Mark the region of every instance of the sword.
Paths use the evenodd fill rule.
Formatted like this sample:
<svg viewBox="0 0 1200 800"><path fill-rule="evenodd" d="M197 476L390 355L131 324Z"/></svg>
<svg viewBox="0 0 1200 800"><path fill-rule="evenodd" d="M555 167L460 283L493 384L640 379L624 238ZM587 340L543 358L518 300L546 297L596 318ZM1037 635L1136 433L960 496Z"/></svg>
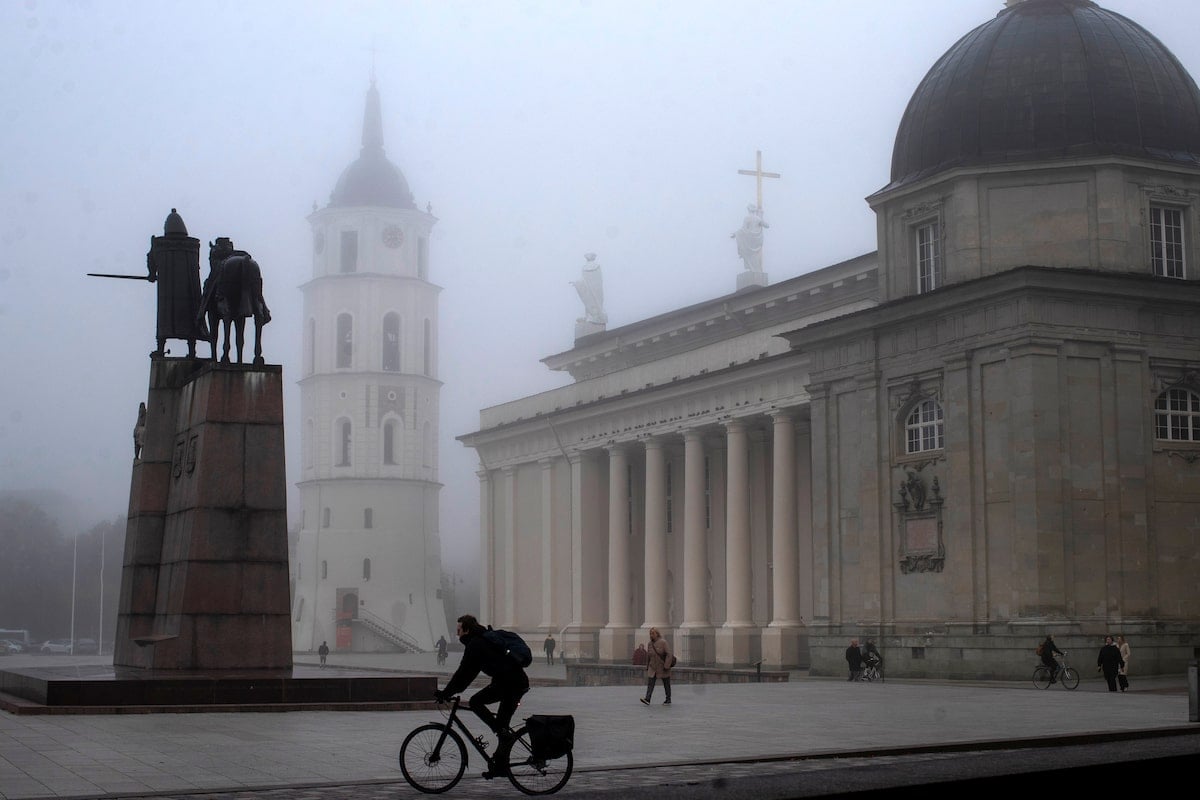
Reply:
<svg viewBox="0 0 1200 800"><path fill-rule="evenodd" d="M86 273L89 276L124 279L139 280L150 281L150 277L146 276L129 275L119 274L95 273Z"/></svg>

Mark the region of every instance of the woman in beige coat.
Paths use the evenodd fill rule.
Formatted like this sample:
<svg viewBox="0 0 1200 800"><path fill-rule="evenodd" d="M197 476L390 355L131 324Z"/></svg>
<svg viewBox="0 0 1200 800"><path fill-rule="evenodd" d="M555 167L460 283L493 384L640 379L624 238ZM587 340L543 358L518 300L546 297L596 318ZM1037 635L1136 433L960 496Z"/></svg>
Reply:
<svg viewBox="0 0 1200 800"><path fill-rule="evenodd" d="M650 704L652 693L658 678L662 679L665 695L664 704L671 704L671 669L667 664L673 664L672 652L669 644L656 627L649 630L650 643L647 649L648 658L647 665L647 673L648 679L646 693L641 702L646 705Z"/></svg>

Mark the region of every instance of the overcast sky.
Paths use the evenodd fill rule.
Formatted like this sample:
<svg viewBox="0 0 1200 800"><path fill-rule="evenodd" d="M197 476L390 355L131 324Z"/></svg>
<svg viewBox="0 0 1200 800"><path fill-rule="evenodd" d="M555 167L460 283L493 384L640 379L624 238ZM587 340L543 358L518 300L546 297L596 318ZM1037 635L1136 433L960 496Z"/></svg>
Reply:
<svg viewBox="0 0 1200 800"><path fill-rule="evenodd" d="M875 220L863 198L887 183L894 133L909 97L932 63L962 35L996 15L1003 0L869 0L557 2L345 0L322 2L3 0L0 17L0 489L60 488L97 520L125 512L137 405L145 398L156 307L148 284L84 277L87 272L144 274L146 250L173 206L202 242L227 235L261 262L274 319L265 331L265 357L284 366L290 482L299 462L300 290L312 269L308 213L327 201L340 172L358 156L364 98L373 68L381 96L386 154L404 171L419 207L432 203L431 280L442 287L440 330L442 530L446 564L460 570L478 557L477 459L453 437L478 429L478 409L564 384L539 359L569 349L582 307L572 287L588 251L599 254L610 328L733 291L740 266L731 236L754 197L754 179L739 175L762 150L764 169L783 176L765 183L765 269L775 282L875 249ZM1161 38L1194 75L1200 75L1200 3L1195 0L1109 0L1101 5L1130 17Z"/></svg>

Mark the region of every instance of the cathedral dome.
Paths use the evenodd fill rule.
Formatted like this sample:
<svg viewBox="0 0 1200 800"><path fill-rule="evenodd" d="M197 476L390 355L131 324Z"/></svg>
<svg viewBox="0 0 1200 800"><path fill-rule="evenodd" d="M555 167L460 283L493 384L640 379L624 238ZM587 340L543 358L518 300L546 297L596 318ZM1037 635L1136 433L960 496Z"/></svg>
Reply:
<svg viewBox="0 0 1200 800"><path fill-rule="evenodd" d="M1095 156L1126 156L1200 168L1200 89L1172 53L1156 38L1135 22L1086 0L1027 0L1013 4L963 37L933 65L910 100L896 135L889 190L953 168Z"/></svg>
<svg viewBox="0 0 1200 800"><path fill-rule="evenodd" d="M337 182L330 198L330 207L377 206L400 208L415 208L413 197L403 173L386 158L383 145L381 113L378 92L373 81L368 91L363 126L361 155L345 169Z"/></svg>

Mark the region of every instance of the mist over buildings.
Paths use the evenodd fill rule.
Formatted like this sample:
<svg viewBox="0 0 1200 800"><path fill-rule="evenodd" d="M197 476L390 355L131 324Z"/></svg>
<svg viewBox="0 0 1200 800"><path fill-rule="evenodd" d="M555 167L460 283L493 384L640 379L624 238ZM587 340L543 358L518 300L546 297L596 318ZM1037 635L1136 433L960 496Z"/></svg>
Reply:
<svg viewBox="0 0 1200 800"><path fill-rule="evenodd" d="M172 207L202 243L226 235L260 261L274 318L263 334L266 359L283 365L289 423L297 412L301 333L301 285L311 274L311 237L305 217L327 200L341 170L359 154L364 95L373 77L381 94L386 155L403 170L419 208L433 208L430 279L442 287L439 375L443 383L440 440L443 560L447 570L471 570L478 556L478 486L475 456L453 438L476 429L480 408L564 384L539 359L571 348L575 319L584 313L572 286L591 251L602 267L609 328L732 291L740 265L731 235L754 198L754 180L740 174L762 150L764 169L783 175L764 186L765 269L774 282L875 249L875 219L862 198L887 183L895 127L910 96L933 60L964 33L999 12L1001 0L733 2L202 2L22 2L0 3L0 50L4 55L0 135L0 489L60 493L59 506L85 527L124 512L128 500L133 428L154 345L154 294L146 283L88 278L86 272L144 274L146 250ZM1200 4L1179 0L1102 2L1157 34L1193 74L1200 74ZM298 426L289 427L289 476L299 460Z"/></svg>

